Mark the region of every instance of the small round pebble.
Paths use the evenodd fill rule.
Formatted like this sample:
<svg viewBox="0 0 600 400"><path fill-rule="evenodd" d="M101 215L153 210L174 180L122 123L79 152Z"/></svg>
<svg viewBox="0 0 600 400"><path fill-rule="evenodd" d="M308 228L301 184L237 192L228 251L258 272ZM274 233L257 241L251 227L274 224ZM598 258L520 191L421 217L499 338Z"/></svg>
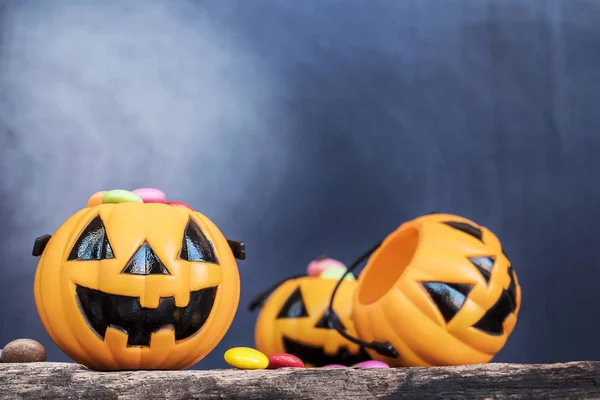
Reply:
<svg viewBox="0 0 600 400"><path fill-rule="evenodd" d="M324 257L317 259L310 262L307 268L307 272L308 276L317 277L326 269L331 268L339 268L345 270L346 266L339 261L331 258Z"/></svg>
<svg viewBox="0 0 600 400"><path fill-rule="evenodd" d="M276 353L268 356L269 363L267 369L289 368L304 368L304 364L301 359L291 354L285 353Z"/></svg>
<svg viewBox="0 0 600 400"><path fill-rule="evenodd" d="M113 190L106 192L103 196L102 200L103 204L127 203L132 202L143 203L142 198L138 195L130 191L124 190Z"/></svg>
<svg viewBox="0 0 600 400"><path fill-rule="evenodd" d="M338 280L343 276L346 271L346 268L342 269L335 267L331 268L328 268L324 270L323 270L319 276L319 278L324 279L334 279ZM348 273L344 279L347 280L355 281L356 279L352 273Z"/></svg>
<svg viewBox="0 0 600 400"><path fill-rule="evenodd" d="M3 347L1 357L1 362L7 363L41 362L46 361L46 351L42 344L32 339L16 339Z"/></svg>
<svg viewBox="0 0 600 400"><path fill-rule="evenodd" d="M383 362L375 360L367 360L369 361L364 361L356 364L351 367L368 368L390 368L389 365Z"/></svg>
<svg viewBox="0 0 600 400"><path fill-rule="evenodd" d="M165 193L157 189L153 188L139 188L132 191L136 194L143 200L144 203L165 203L166 199Z"/></svg>
<svg viewBox="0 0 600 400"><path fill-rule="evenodd" d="M103 203L103 197L106 192L107 191L99 191L95 193L88 199L86 207L93 207L99 205Z"/></svg>
<svg viewBox="0 0 600 400"><path fill-rule="evenodd" d="M172 206L176 206L188 208L188 209L193 210L193 208L185 203L178 201L169 201L164 203Z"/></svg>
<svg viewBox="0 0 600 400"><path fill-rule="evenodd" d="M347 366L339 364L328 364L330 365L326 365L321 368L347 368Z"/></svg>
<svg viewBox="0 0 600 400"><path fill-rule="evenodd" d="M269 358L258 350L246 347L238 347L229 349L225 352L224 357L225 361L231 366L235 368L248 370L251 369L265 369L269 364Z"/></svg>

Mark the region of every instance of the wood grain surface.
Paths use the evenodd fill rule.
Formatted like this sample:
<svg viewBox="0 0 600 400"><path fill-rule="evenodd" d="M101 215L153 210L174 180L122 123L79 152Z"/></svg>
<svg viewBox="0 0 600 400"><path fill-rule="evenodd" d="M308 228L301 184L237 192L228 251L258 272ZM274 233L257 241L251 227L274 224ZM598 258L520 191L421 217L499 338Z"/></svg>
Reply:
<svg viewBox="0 0 600 400"><path fill-rule="evenodd" d="M424 399L470 399L509 398L600 399L600 362L580 362L531 365L490 363L492 364L453 367L374 369L291 369L246 371L240 370L133 371L117 372L93 372L75 363L0 363L0 398L13 399L171 399Z"/></svg>

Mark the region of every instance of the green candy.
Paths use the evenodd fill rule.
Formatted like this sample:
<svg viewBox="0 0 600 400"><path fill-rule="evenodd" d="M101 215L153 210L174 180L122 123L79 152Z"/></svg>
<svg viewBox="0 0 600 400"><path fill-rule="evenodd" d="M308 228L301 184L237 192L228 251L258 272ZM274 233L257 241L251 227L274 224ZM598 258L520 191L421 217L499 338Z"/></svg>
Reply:
<svg viewBox="0 0 600 400"><path fill-rule="evenodd" d="M338 268L339 267L336 267L332 268L328 268L322 271L320 275L319 274L319 278L324 279L334 279L339 280L343 275L346 271L346 269ZM344 279L346 280L355 281L356 279L352 273L349 273Z"/></svg>
<svg viewBox="0 0 600 400"><path fill-rule="evenodd" d="M142 198L138 195L130 191L124 190L110 190L105 193L102 198L102 203L105 204L131 203L132 202L139 203L143 203Z"/></svg>

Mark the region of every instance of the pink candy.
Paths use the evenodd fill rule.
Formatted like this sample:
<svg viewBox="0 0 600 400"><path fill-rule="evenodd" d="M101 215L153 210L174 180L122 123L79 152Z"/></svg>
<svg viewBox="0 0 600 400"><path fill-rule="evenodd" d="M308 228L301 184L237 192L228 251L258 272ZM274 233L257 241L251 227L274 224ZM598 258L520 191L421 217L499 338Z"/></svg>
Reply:
<svg viewBox="0 0 600 400"><path fill-rule="evenodd" d="M166 197L165 193L157 189L151 188L139 188L132 191L136 194L143 200L144 203L166 203Z"/></svg>
<svg viewBox="0 0 600 400"><path fill-rule="evenodd" d="M132 192L141 197L144 203L164 203L168 205L175 206L184 207L193 210L193 208L187 204L179 201L166 201L166 197L165 193L157 189L151 188L138 188Z"/></svg>
<svg viewBox="0 0 600 400"><path fill-rule="evenodd" d="M370 368L390 368L389 365L383 362L375 360L371 360L367 361L364 361L356 364L351 367Z"/></svg>
<svg viewBox="0 0 600 400"><path fill-rule="evenodd" d="M312 261L308 266L307 271L308 275L314 277L318 277L326 269L333 268L337 268L346 269L345 265L339 261L331 258L320 258Z"/></svg>

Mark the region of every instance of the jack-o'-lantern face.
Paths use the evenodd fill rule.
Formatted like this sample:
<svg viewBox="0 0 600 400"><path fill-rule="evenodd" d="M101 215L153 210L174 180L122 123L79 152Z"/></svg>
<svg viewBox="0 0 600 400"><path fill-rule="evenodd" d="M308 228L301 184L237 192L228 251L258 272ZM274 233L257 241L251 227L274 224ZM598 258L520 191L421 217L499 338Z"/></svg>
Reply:
<svg viewBox="0 0 600 400"><path fill-rule="evenodd" d="M515 326L521 302L521 291L516 275L498 239L490 230L462 217L446 214L431 214L405 223L387 238L372 256L359 278L353 305L353 316L359 336L364 340L390 342L400 355L394 359L372 352L373 357L394 366L458 365L488 362L504 345Z"/></svg>
<svg viewBox="0 0 600 400"><path fill-rule="evenodd" d="M76 361L98 370L151 369L181 369L194 364L211 351L223 337L234 317L239 299L239 276L236 262L229 243L215 225L205 216L188 208L164 204L122 203L118 204L103 204L81 210L69 218L51 238L45 238L35 280L35 301L43 323L52 338L63 351Z"/></svg>
<svg viewBox="0 0 600 400"><path fill-rule="evenodd" d="M353 303L353 316L359 336L364 340L390 342L399 354L398 358L384 357L372 351L373 357L394 366L460 365L488 362L504 345L515 326L521 302L521 291L517 277L498 239L490 230L464 218L447 214L433 214L417 218L404 224L388 237L371 257L360 277Z"/></svg>
<svg viewBox="0 0 600 400"><path fill-rule="evenodd" d="M351 365L371 358L359 345L349 342L334 329L329 327L327 316L329 301L337 280L314 277L301 277L284 282L269 296L262 308L257 320L255 330L255 338L257 349L268 355L283 352L295 355L301 359L307 367L318 367L330 364ZM356 286L356 281L344 281L339 288L334 304L336 313L347 331L352 334L356 332L350 317L352 296Z"/></svg>

